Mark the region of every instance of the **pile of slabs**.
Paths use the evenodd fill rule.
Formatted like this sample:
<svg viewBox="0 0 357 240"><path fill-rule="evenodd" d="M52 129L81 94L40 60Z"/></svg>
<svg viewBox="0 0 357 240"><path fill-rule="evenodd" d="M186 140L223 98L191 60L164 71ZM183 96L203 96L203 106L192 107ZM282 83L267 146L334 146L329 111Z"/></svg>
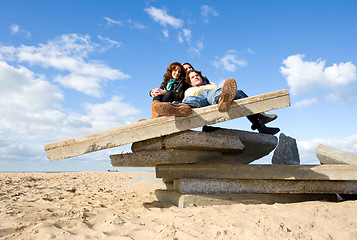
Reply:
<svg viewBox="0 0 357 240"><path fill-rule="evenodd" d="M111 129L47 144L44 147L48 158L53 161L76 156L132 143L132 153L114 155L110 156L112 167L155 167L157 178L162 178L166 185L166 189L158 189L155 193L159 201L170 202L182 207L193 205L228 204L237 202L254 203L266 203L317 199L335 197L336 193L343 194L357 194L357 166L353 166L357 160L352 157L324 146L319 146L317 155L323 165L319 166L248 165L253 161L267 155L274 150L278 142L277 137L269 135L235 130L218 131L206 126L234 119L290 106L289 92L284 90L272 92L233 101L228 112L219 112L216 105L193 109L192 115L185 117L176 117L172 116L150 119ZM190 131L203 126L206 131Z"/></svg>
<svg viewBox="0 0 357 240"><path fill-rule="evenodd" d="M183 132L134 143L132 147L133 153L110 155L111 161L113 167L155 167L157 179L161 177L167 189L156 189L155 194L159 201L173 203L179 207L213 205L239 203L264 203L291 202L311 200L337 200L337 194L357 194L357 166L351 165L355 160L353 154L347 155L338 155L335 150L320 145L317 149L318 157L322 159L329 159L327 164L314 166L310 165L248 165L253 161L271 152L277 146L277 138L271 135L235 130L230 130L230 135L219 134L212 132L188 131Z"/></svg>

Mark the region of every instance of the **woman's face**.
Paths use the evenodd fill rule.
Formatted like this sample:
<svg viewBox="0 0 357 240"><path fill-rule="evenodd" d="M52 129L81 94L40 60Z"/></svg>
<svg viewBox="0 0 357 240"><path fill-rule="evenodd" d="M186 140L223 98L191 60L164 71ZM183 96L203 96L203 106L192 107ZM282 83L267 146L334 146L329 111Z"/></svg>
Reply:
<svg viewBox="0 0 357 240"><path fill-rule="evenodd" d="M175 66L175 67L172 71L171 73L171 77L174 79L178 79L180 77L181 73L181 67L177 66Z"/></svg>
<svg viewBox="0 0 357 240"><path fill-rule="evenodd" d="M201 86L203 83L201 76L197 73L196 72L192 72L189 74L189 78L192 86Z"/></svg>
<svg viewBox="0 0 357 240"><path fill-rule="evenodd" d="M188 64L184 64L183 67L186 73L190 72L189 71L189 70L193 70L193 68Z"/></svg>

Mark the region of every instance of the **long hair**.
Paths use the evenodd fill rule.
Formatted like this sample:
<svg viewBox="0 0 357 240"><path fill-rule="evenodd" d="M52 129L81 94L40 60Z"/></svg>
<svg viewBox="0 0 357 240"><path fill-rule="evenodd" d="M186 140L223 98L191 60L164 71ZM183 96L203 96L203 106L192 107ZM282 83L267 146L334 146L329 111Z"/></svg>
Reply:
<svg viewBox="0 0 357 240"><path fill-rule="evenodd" d="M184 66L183 68L184 65L188 65L193 69L194 69L192 65L190 63L186 62L182 64L182 69L184 70ZM184 71L183 71L182 75L184 79L185 78L186 80L186 76L188 74Z"/></svg>
<svg viewBox="0 0 357 240"><path fill-rule="evenodd" d="M193 69L194 69L192 65L190 63L186 62L187 63L183 63L182 66L184 65L188 65Z"/></svg>
<svg viewBox="0 0 357 240"><path fill-rule="evenodd" d="M183 69L182 71L182 66L181 64L177 62L172 62L174 63L171 63L167 69L167 71L164 75L164 79L163 84L166 86L169 80L172 79L172 72L176 67L180 67L181 69L181 74L179 78L180 79L176 79L179 81L183 81L184 79L182 73Z"/></svg>

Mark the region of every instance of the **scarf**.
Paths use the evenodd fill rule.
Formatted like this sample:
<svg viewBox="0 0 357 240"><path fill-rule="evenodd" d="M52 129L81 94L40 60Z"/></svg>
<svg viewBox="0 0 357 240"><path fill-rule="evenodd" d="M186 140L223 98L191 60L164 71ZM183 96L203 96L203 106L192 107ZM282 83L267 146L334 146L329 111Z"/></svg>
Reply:
<svg viewBox="0 0 357 240"><path fill-rule="evenodd" d="M168 81L167 86L166 85L167 90L171 90L173 83L176 82L176 79L172 79Z"/></svg>

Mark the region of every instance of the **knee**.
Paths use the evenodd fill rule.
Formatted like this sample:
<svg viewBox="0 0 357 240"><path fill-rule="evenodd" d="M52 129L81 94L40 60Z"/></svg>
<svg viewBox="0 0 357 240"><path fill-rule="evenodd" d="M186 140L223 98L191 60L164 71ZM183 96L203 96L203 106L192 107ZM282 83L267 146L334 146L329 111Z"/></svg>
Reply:
<svg viewBox="0 0 357 240"><path fill-rule="evenodd" d="M174 101L174 96L173 92L170 91L166 92L163 96L162 94L162 98L161 101L164 102L170 102Z"/></svg>

